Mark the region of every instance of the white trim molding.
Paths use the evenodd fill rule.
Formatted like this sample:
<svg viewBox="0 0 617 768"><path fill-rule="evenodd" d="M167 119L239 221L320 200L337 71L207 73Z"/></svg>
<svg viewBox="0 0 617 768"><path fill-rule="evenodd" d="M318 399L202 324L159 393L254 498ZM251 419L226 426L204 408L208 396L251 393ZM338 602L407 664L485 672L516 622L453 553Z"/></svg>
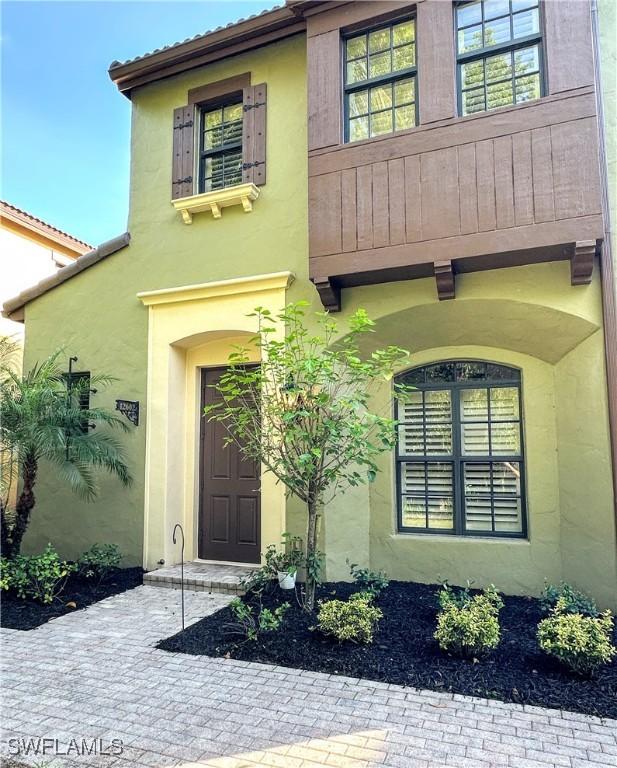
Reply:
<svg viewBox="0 0 617 768"><path fill-rule="evenodd" d="M235 278L198 284L140 292L136 295L145 306L174 303L215 298L226 296L274 290L285 290L294 282L295 276L290 270L247 277Z"/></svg>
<svg viewBox="0 0 617 768"><path fill-rule="evenodd" d="M222 218L222 208L235 205L241 205L245 213L252 212L252 204L259 196L260 190L254 183L245 183L196 195L176 199L171 201L175 209L179 211L185 224L192 224L193 214L210 210L214 219Z"/></svg>

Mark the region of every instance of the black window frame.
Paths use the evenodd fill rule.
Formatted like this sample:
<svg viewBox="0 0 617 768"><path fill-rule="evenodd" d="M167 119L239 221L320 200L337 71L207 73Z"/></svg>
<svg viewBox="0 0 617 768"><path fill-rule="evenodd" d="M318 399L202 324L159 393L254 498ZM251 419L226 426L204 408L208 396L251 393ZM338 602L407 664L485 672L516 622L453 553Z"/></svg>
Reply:
<svg viewBox="0 0 617 768"><path fill-rule="evenodd" d="M198 141L197 194L219 191L242 183L242 178L244 162L244 149L242 132L238 141L225 143L218 147L206 150L204 146L205 128L205 117L207 113L233 106L240 106L242 113L241 121L243 126L245 110L242 92L226 94L223 98L203 103L197 105L199 134ZM208 190L205 189L205 163L207 158L224 155L235 150L240 151L240 181L233 184L223 184L223 186Z"/></svg>
<svg viewBox="0 0 617 768"><path fill-rule="evenodd" d="M454 41L456 60L457 110L460 117L468 117L490 113L498 109L505 109L532 103L547 95L546 86L544 46L544 23L543 0L538 0L538 32L521 38L512 38L508 41L490 46L486 46L463 53L459 53L458 46L458 33L457 12L460 7L473 4L477 0L456 0L454 4L453 22L454 26ZM489 109L488 108L464 115L463 110L462 65L477 60L482 60L501 53L514 52L520 49L534 46L538 45L538 65L540 92L538 99L506 105ZM509 0L509 15L511 33L513 28L513 16L518 12L513 12L512 5L512 0ZM485 0L480 0L481 8L481 24L483 30L485 21L484 14L484 8ZM514 67L511 76L513 91L513 99L516 95L515 86L515 78ZM486 78L484 82L485 104L487 103ZM506 17L505 15L496 17L490 21ZM462 29L477 25L471 24L460 28ZM503 82L508 80L504 77Z"/></svg>
<svg viewBox="0 0 617 768"><path fill-rule="evenodd" d="M462 381L438 381L412 385L419 391L442 391L451 391L452 455L404 455L399 452L398 428L394 460L397 517L396 524L398 533L505 539L528 539L528 523L526 489L525 440L522 390L523 386L521 370L513 366L488 360L456 358L436 361L402 371L395 376L396 382L415 372L425 371L433 367L448 364L474 364L489 365L512 371L515 375L511 379L491 378L479 378ZM506 461L518 462L520 472L521 531L467 530L465 524L465 508L464 475L465 464L492 464ZM467 389L481 389L508 388L517 387L518 394L520 450L518 454L491 455L490 404L490 394L488 400L488 416L489 454L480 456L467 456L462 453L461 444L460 391ZM430 462L452 464L453 494L453 529L404 526L402 517L403 509L403 500L400 465L413 463L425 465ZM398 423L398 399L394 397L394 419Z"/></svg>
<svg viewBox="0 0 617 768"><path fill-rule="evenodd" d="M403 133L417 127L419 123L418 65L417 30L417 18L416 13L411 13L374 25L367 25L341 35L342 57L343 107L343 139L345 144L354 144L364 141L377 140L385 137ZM398 131L394 130L377 136L351 141L349 137L349 94L374 87L410 78L414 78L414 126ZM347 41L363 34L367 36L367 65L369 60L368 47L368 34L393 27L408 21L414 21L414 44L415 63L413 67L372 78L351 84L347 84ZM393 51L396 46L391 45L387 50ZM370 123L370 94L369 96L369 125ZM392 108L394 125L394 104Z"/></svg>

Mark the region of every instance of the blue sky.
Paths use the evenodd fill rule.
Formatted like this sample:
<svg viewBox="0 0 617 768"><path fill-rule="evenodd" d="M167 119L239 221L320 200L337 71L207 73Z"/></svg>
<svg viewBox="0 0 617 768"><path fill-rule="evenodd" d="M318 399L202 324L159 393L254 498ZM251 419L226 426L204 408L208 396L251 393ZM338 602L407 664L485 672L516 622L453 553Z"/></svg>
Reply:
<svg viewBox="0 0 617 768"><path fill-rule="evenodd" d="M278 0L173 2L125 2L121 0L83 0L79 2L31 2L27 0L4 0L0 3L1 57L1 198L94 245L125 231L128 211L130 102L118 92L106 73L112 59L124 60L273 6Z"/></svg>

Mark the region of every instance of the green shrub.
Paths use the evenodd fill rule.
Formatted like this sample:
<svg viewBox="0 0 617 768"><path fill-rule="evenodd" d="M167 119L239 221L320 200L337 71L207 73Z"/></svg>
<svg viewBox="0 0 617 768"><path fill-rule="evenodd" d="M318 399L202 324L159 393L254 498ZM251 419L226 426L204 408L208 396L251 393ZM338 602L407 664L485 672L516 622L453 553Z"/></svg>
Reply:
<svg viewBox="0 0 617 768"><path fill-rule="evenodd" d="M437 627L434 636L442 650L464 657L475 657L486 653L495 648L500 642L499 611L504 604L493 586L472 597L468 590L454 591L446 585L442 589L439 595L440 610L437 620Z"/></svg>
<svg viewBox="0 0 617 768"><path fill-rule="evenodd" d="M76 570L76 565L62 560L50 543L40 555L29 556L18 555L10 560L10 587L14 589L21 599L31 598L46 604L51 603L60 593L64 587L68 575Z"/></svg>
<svg viewBox="0 0 617 768"><path fill-rule="evenodd" d="M542 606L547 613L554 609L557 604L558 600L563 599L563 612L575 614L581 614L593 617L598 616L598 611L594 600L564 581L558 585L546 584L541 599Z"/></svg>
<svg viewBox="0 0 617 768"><path fill-rule="evenodd" d="M567 598L563 597L558 599L549 617L539 622L537 634L539 644L543 651L553 656L577 674L590 675L599 667L610 662L617 654L617 649L612 643L613 620L611 612L607 611L595 617L570 612Z"/></svg>
<svg viewBox="0 0 617 768"><path fill-rule="evenodd" d="M285 614L290 607L290 603L284 603L274 610L263 608L260 600L257 605L251 606L240 599L236 598L229 605L236 621L226 627L234 633L243 635L247 640L256 641L262 632L270 632L280 628Z"/></svg>
<svg viewBox="0 0 617 768"><path fill-rule="evenodd" d="M323 634L335 637L339 642L350 641L355 643L370 644L373 640L376 627L383 615L381 610L372 604L373 596L368 592L353 594L348 601L334 600L321 602L318 614L318 627Z"/></svg>
<svg viewBox="0 0 617 768"><path fill-rule="evenodd" d="M363 591L368 592L376 597L385 589L388 587L389 583L385 571L380 571L374 572L367 568L361 568L356 564L351 564L347 561L350 566L350 573L353 580Z"/></svg>
<svg viewBox="0 0 617 768"><path fill-rule="evenodd" d="M91 548L84 553L79 559L77 563L79 574L85 578L90 579L97 579L99 583L109 576L120 564L122 556L118 546L114 544L94 544Z"/></svg>
<svg viewBox="0 0 617 768"><path fill-rule="evenodd" d="M6 591L12 588L14 579L13 570L13 562L10 558L0 557L0 588L2 591Z"/></svg>

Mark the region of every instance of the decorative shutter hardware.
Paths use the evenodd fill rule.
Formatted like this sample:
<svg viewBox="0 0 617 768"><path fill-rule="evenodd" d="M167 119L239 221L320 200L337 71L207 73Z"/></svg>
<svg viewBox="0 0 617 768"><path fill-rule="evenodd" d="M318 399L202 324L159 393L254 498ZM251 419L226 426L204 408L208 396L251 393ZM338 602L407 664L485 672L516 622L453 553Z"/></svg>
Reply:
<svg viewBox="0 0 617 768"><path fill-rule="evenodd" d="M173 117L173 129L172 169L171 176L172 180L171 199L178 199L194 195L193 182L194 164L194 105L187 105L175 109Z"/></svg>
<svg viewBox="0 0 617 768"><path fill-rule="evenodd" d="M267 105L267 87L265 83L253 86L247 86L243 90L242 179L243 183L250 183L259 186L266 184L266 127Z"/></svg>

